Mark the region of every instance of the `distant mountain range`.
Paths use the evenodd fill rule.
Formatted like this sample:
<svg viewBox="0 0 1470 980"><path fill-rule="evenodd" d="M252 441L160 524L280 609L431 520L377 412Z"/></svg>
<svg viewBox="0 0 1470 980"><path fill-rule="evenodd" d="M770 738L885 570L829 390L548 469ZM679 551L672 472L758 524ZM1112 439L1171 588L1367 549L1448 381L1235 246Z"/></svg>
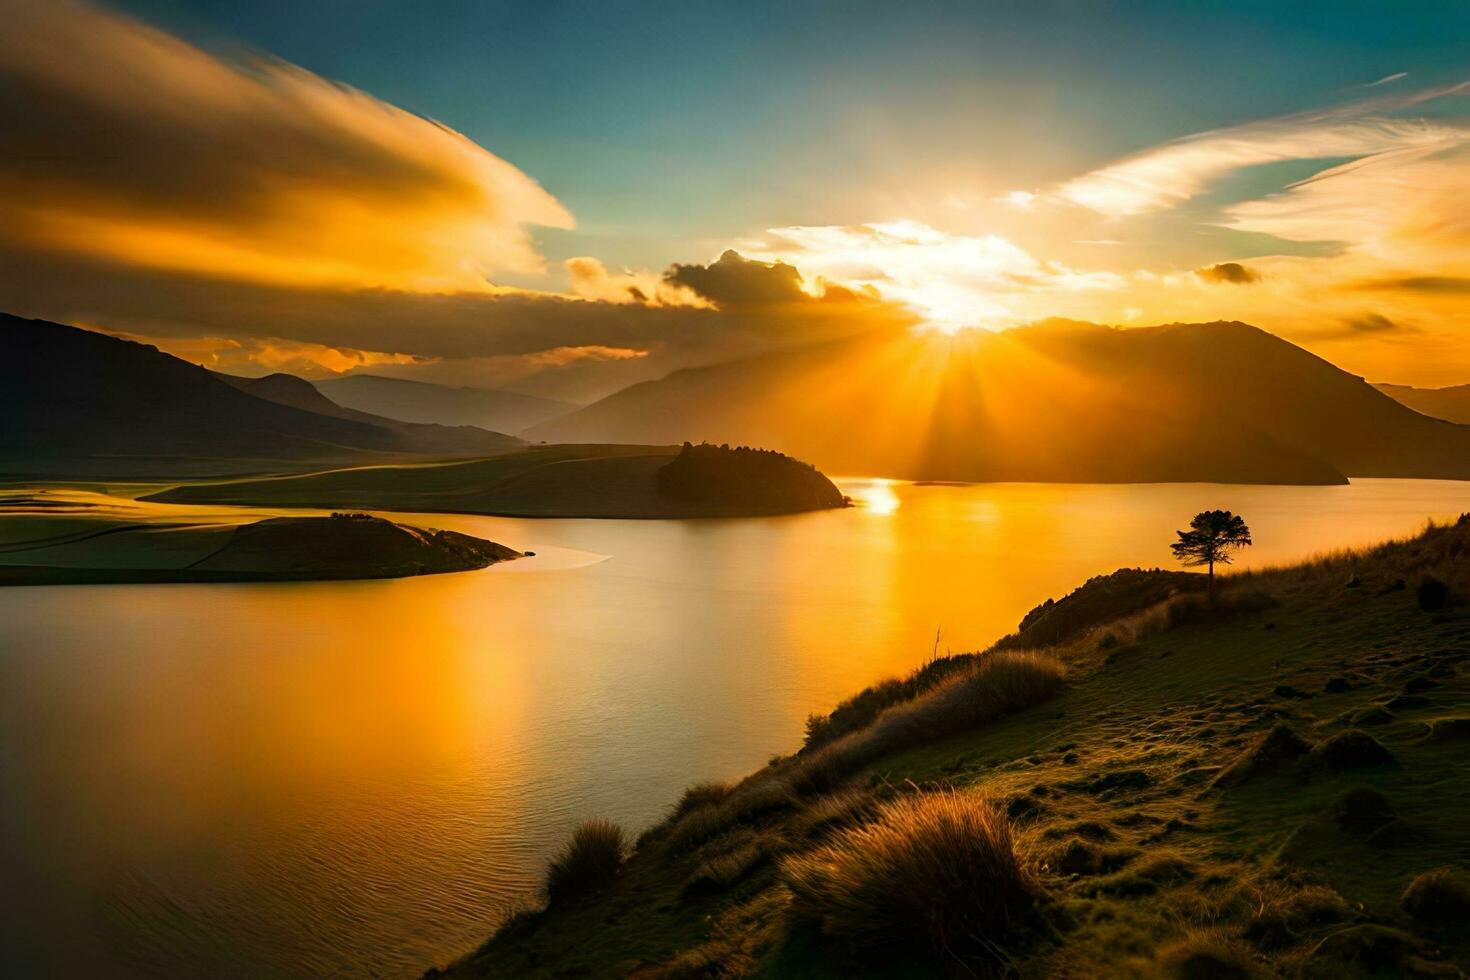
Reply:
<svg viewBox="0 0 1470 980"><path fill-rule="evenodd" d="M526 428L575 410L578 406L570 403L499 390L457 387L364 374L313 382L318 390L339 405L404 421L456 425L469 425L500 432L517 433Z"/></svg>
<svg viewBox="0 0 1470 980"><path fill-rule="evenodd" d="M1271 334L1239 322L1119 329L1069 321L1051 321L1002 333L867 339L675 373L661 380L639 384L526 432L527 438L572 442L667 442L704 440L770 446L812 462L828 473L973 481L1334 483L1348 476L1470 478L1470 427L1425 417L1333 365Z"/></svg>
<svg viewBox="0 0 1470 980"><path fill-rule="evenodd" d="M521 441L504 434L475 428L408 423L341 408L304 381L285 374L248 380L217 374L145 345L78 328L0 314L0 473L26 475L131 476L205 475L437 457L483 455L517 447Z"/></svg>
<svg viewBox="0 0 1470 980"><path fill-rule="evenodd" d="M1438 388L1419 388L1410 386L1387 384L1375 384L1377 389L1405 405L1424 415L1457 423L1470 424L1470 384Z"/></svg>

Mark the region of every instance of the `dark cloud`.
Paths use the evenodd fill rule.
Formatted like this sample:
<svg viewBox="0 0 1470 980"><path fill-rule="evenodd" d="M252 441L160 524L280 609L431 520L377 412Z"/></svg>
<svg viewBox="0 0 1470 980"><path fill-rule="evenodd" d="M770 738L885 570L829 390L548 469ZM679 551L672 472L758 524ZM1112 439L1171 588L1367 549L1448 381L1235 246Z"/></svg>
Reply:
<svg viewBox="0 0 1470 980"><path fill-rule="evenodd" d="M1434 294L1446 294L1453 295L1470 293L1470 278L1443 276L1418 276L1408 277L1368 280L1356 283L1350 288L1368 291L1392 291L1396 290Z"/></svg>
<svg viewBox="0 0 1470 980"><path fill-rule="evenodd" d="M900 329L915 322L912 315L868 293L836 289L820 300L801 294L800 302L727 309L592 301L546 294L427 293L381 289L342 289L250 283L182 273L139 269L104 260L4 248L0 244L0 311L90 326L151 338L181 349L203 351L200 341L216 338L238 344L229 356L288 349L291 342L367 354L380 364L385 356L435 361L421 372L469 385L481 364L505 372L508 358L525 358L539 373L566 377L559 397L594 397L576 388L575 379L587 378L599 394L673 370L874 331ZM621 348L648 352L638 359L557 363L536 357L561 348Z"/></svg>
<svg viewBox="0 0 1470 980"><path fill-rule="evenodd" d="M766 263L746 259L734 250L726 250L717 261L708 265L674 264L664 277L670 283L687 287L703 297L725 308L733 308L803 302L811 298L801 289L802 279L800 272L793 266L783 262Z"/></svg>
<svg viewBox="0 0 1470 980"><path fill-rule="evenodd" d="M1236 262L1226 262L1194 270L1195 274L1205 281L1214 283L1243 285L1255 282L1261 278L1259 273L1251 268Z"/></svg>
<svg viewBox="0 0 1470 980"><path fill-rule="evenodd" d="M1399 324L1380 314L1374 313L1366 313L1355 317L1345 318L1343 322L1351 331L1362 333L1379 333L1390 332L1405 329Z"/></svg>

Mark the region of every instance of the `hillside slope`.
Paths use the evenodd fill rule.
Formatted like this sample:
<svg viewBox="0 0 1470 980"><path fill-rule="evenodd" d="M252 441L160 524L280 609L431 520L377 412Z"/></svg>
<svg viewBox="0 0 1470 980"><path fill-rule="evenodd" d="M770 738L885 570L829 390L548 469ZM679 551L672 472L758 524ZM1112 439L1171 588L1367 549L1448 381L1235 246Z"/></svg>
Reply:
<svg viewBox="0 0 1470 980"><path fill-rule="evenodd" d="M516 433L526 428L573 411L577 406L564 402L500 390L457 387L365 374L353 375L313 382L316 388L339 405L410 422L468 425L500 432Z"/></svg>
<svg viewBox="0 0 1470 980"><path fill-rule="evenodd" d="M1470 424L1470 384L1436 388L1420 388L1411 386L1387 384L1375 384L1375 388L1404 405L1424 415L1460 424Z"/></svg>
<svg viewBox="0 0 1470 980"><path fill-rule="evenodd" d="M734 784L692 787L663 823L642 833L626 863L599 887L515 917L481 950L435 975L462 978L566 976L890 977L1016 975L1022 977L1454 977L1470 968L1470 883L1463 878L1470 849L1470 611L1453 597L1470 595L1469 516L1409 541L1228 580L1215 607L1170 573L1132 572L1099 578L1069 599L1082 610L1109 601L1131 610L1139 596L1186 587L1150 609L1102 624L1090 612L1037 652L1001 651L934 661L902 684L877 685L848 704L878 707L815 718L808 747ZM956 812L975 817L964 834L943 831ZM1007 860L1020 870L1022 891L1005 891ZM1438 589L1415 587L1431 579L1450 584L1448 605Z"/></svg>
<svg viewBox="0 0 1470 980"><path fill-rule="evenodd" d="M627 389L564 418L532 428L526 435L539 439L664 441L699 439L777 445L829 471L923 479L1115 482L1215 481L1249 483L1331 483L1346 475L1470 478L1470 428L1429 419L1400 405L1354 376L1266 332L1241 323L1185 324L1124 330L1060 320L998 334L929 335L847 343L681 372Z"/></svg>
<svg viewBox="0 0 1470 980"><path fill-rule="evenodd" d="M429 456L482 454L503 449L516 441L497 433L413 428L316 411L255 396L203 369L148 346L64 325L0 314L0 410L6 421L0 429L0 470L10 474L99 476L258 471L275 466Z"/></svg>

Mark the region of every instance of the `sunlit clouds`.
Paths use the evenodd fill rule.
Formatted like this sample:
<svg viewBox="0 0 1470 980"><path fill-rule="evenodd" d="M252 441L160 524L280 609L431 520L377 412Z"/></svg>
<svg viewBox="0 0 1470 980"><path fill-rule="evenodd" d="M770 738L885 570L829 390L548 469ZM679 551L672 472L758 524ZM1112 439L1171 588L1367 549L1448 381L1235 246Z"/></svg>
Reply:
<svg viewBox="0 0 1470 980"><path fill-rule="evenodd" d="M950 234L913 220L842 227L791 227L771 229L763 247L750 253L766 260L790 262L811 274L845 284L870 288L913 309L927 324L949 333L968 327L998 329L1049 313L1032 300L1036 293L1062 293L1119 289L1125 284L1122 276L1106 271L1078 271L1054 261L1041 260L999 235L970 236Z"/></svg>
<svg viewBox="0 0 1470 980"><path fill-rule="evenodd" d="M0 130L0 231L12 244L63 253L81 253L127 264L257 282L432 290L486 290L497 274L533 272L543 267L526 226L572 227L571 214L530 177L452 130L296 67L275 61L226 62L146 25L70 0L0 0L0 111L6 122Z"/></svg>

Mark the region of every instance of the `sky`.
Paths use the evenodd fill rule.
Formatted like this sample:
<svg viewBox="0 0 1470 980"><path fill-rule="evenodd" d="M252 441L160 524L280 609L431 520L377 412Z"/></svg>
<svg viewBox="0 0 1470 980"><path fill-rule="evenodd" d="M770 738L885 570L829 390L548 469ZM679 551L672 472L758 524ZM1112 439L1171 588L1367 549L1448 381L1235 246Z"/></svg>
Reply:
<svg viewBox="0 0 1470 980"><path fill-rule="evenodd" d="M351 369L586 400L681 367L882 330L998 330L1054 315L1128 326L1223 319L1251 321L1372 380L1438 386L1470 379L1470 3L1163 3L1050 0L962 3L510 3L374 0L122 0L106 5L0 0L0 291L0 309L132 335L212 367L249 375L284 369L316 378Z"/></svg>

